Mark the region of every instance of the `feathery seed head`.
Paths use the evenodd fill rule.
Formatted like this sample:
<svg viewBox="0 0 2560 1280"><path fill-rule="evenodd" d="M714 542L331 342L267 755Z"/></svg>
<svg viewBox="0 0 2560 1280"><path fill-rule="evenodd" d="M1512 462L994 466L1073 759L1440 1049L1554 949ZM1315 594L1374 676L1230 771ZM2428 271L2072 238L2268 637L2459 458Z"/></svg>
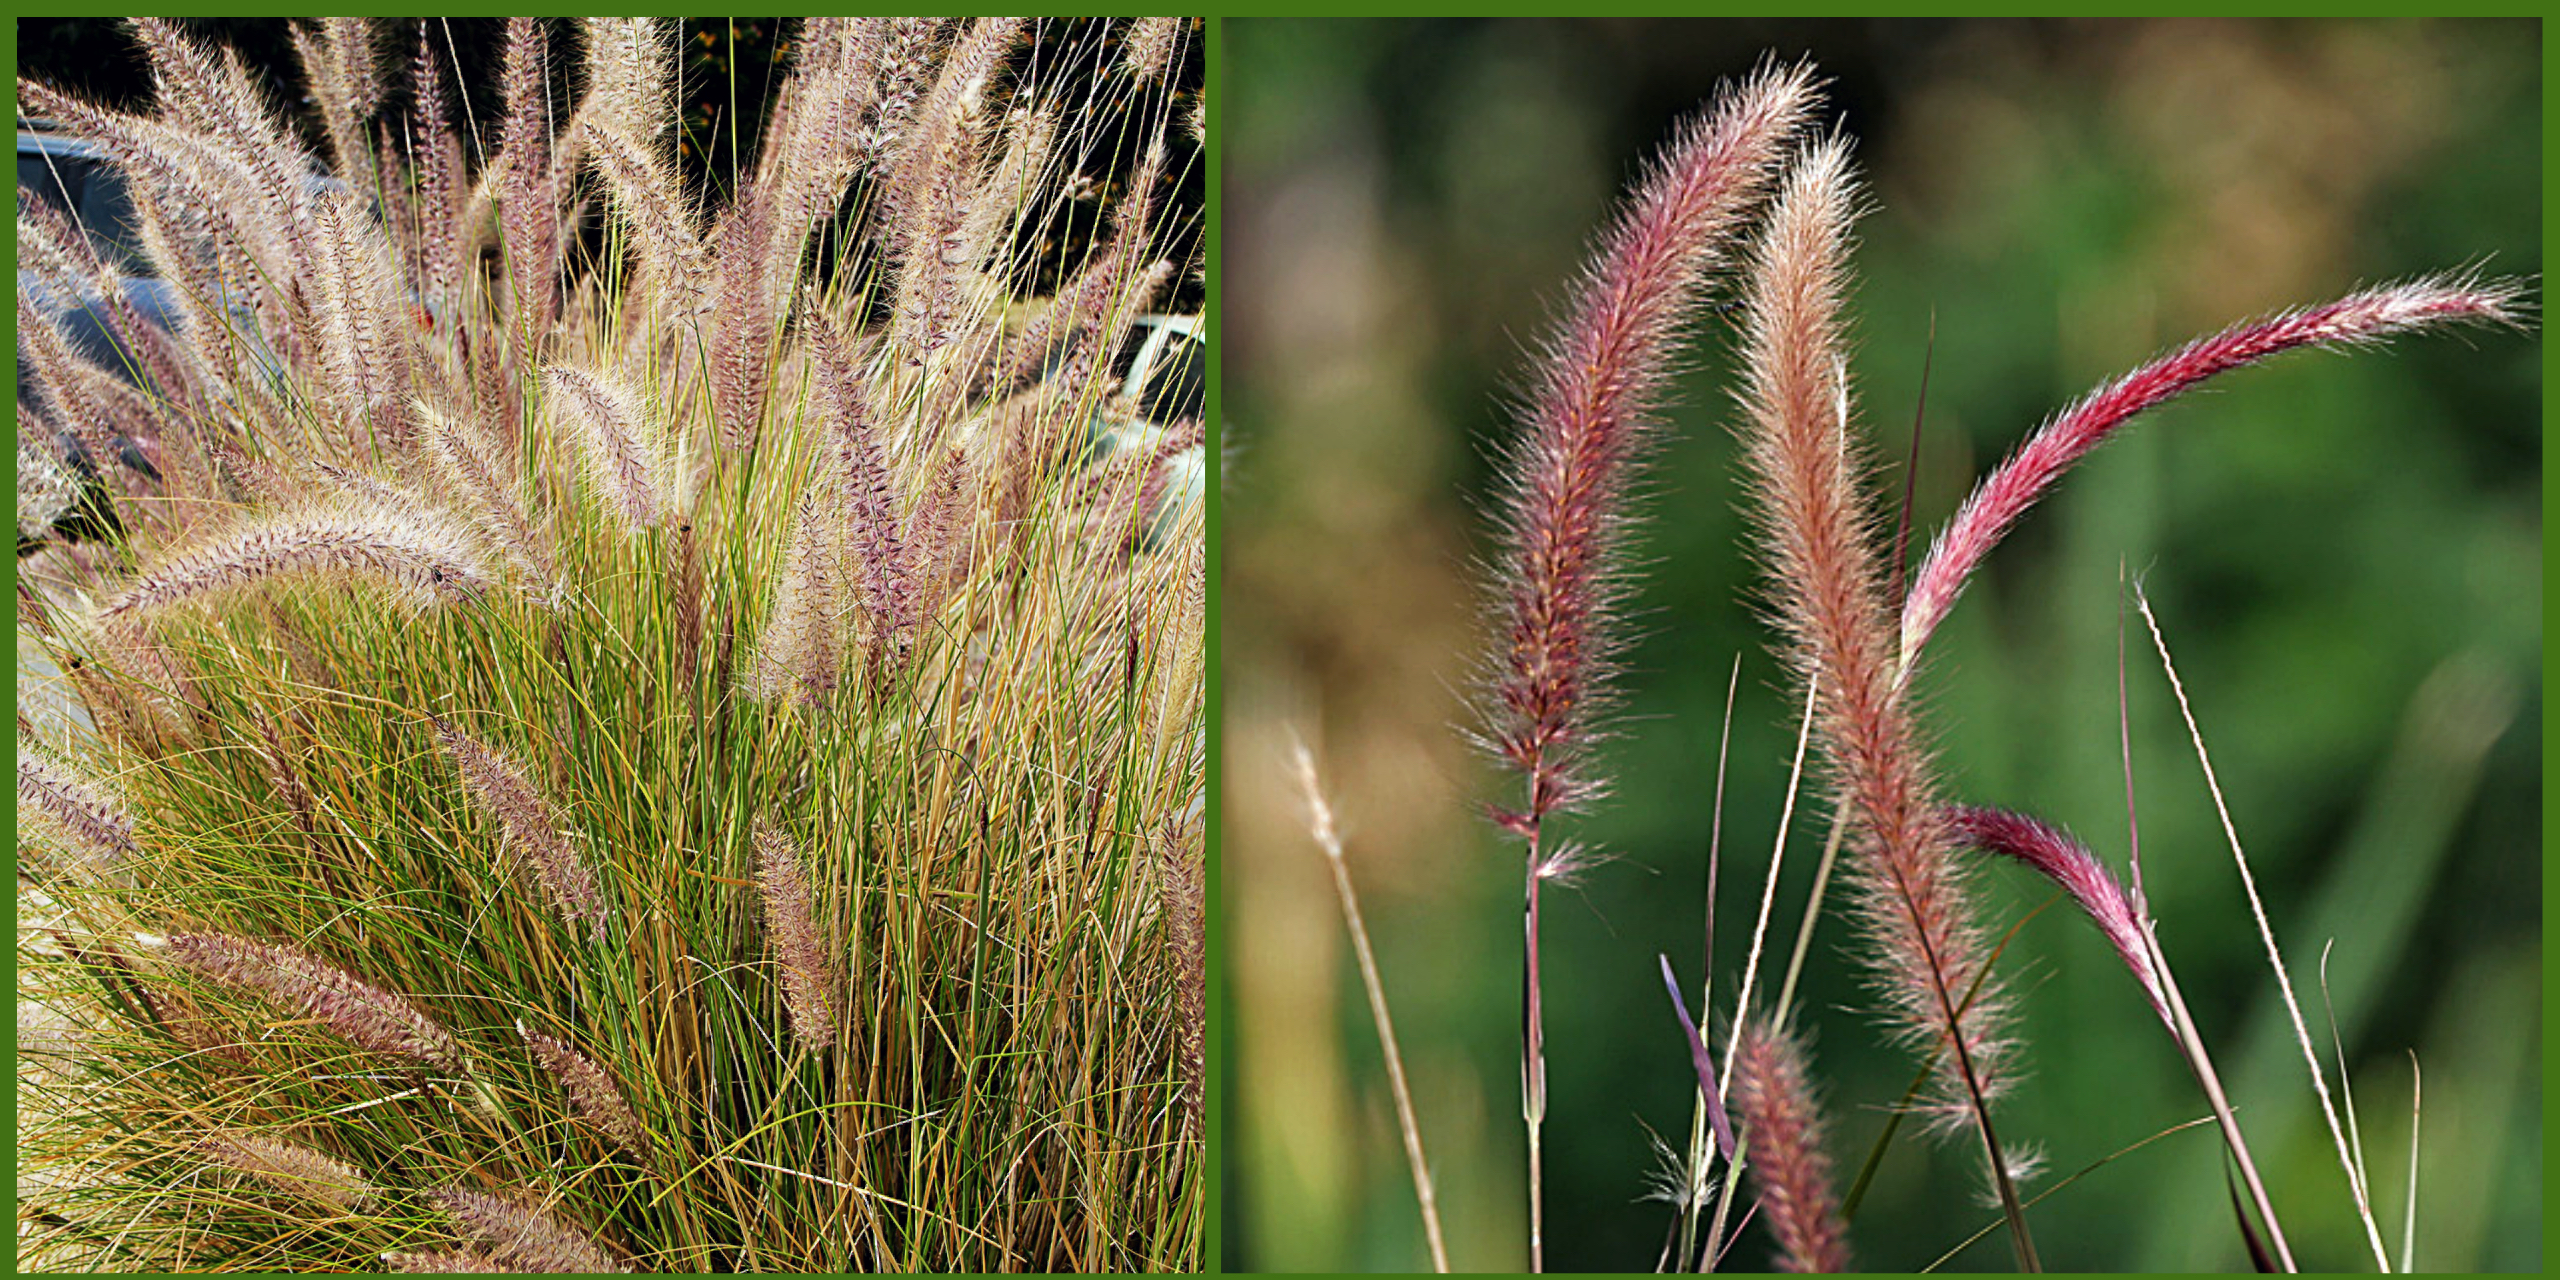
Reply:
<svg viewBox="0 0 2560 1280"><path fill-rule="evenodd" d="M1974 490L1936 539L1911 585L1900 619L1899 664L1907 673L1975 569L2012 525L2069 469L2139 415L2218 375L2300 347L2351 347L2375 344L2397 334L2453 324L2519 325L2523 287L2518 281L2452 274L2429 276L2354 293L2334 301L2232 326L2109 382L2051 418Z"/></svg>
<svg viewBox="0 0 2560 1280"><path fill-rule="evenodd" d="M840 1003L835 957L813 916L811 894L800 849L790 836L769 818L759 817L754 833L758 884L764 908L770 949L781 972L786 1008L795 1031L811 1048L825 1048L835 1042L835 1012Z"/></svg>
<svg viewBox="0 0 2560 1280"><path fill-rule="evenodd" d="M806 327L822 406L834 448L833 469L864 606L873 622L878 649L893 653L916 624L913 557L896 521L888 462L867 421L868 413L847 344L836 327L822 316L812 315Z"/></svg>
<svg viewBox="0 0 2560 1280"><path fill-rule="evenodd" d="M359 1049L408 1058L449 1074L463 1073L466 1055L450 1033L407 999L358 979L354 975L291 947L251 942L221 934L185 933L167 936L137 935L137 941L163 955L169 963L210 981L261 997L273 1006L313 1017Z"/></svg>
<svg viewBox="0 0 2560 1280"><path fill-rule="evenodd" d="M601 926L608 911L594 875L565 833L552 805L536 790L520 768L504 754L438 719L434 725L440 744L455 761L465 787L476 806L500 823L507 843L525 858L561 913L569 922Z"/></svg>
<svg viewBox="0 0 2560 1280"><path fill-rule="evenodd" d="M546 607L559 608L567 593L547 531L537 527L522 501L520 486L507 476L499 456L455 422L420 402L414 412L425 425L425 443L450 496L459 500L479 534L484 548L505 560L525 582L527 598Z"/></svg>
<svg viewBox="0 0 2560 1280"><path fill-rule="evenodd" d="M1497 642L1482 719L1493 751L1529 780L1525 826L1589 799L1600 788L1585 760L1618 642L1611 619L1624 588L1620 572L1632 476L1659 427L1651 416L1678 343L1677 328L1698 301L1707 276L1724 262L1724 244L1767 183L1786 140L1811 108L1814 90L1808 66L1765 70L1719 95L1710 111L1687 124L1642 179L1609 233L1543 359L1523 438L1506 458L1496 605Z"/></svg>
<svg viewBox="0 0 2560 1280"><path fill-rule="evenodd" d="M1749 1168L1763 1220L1778 1240L1782 1268L1793 1273L1828 1273L1846 1270L1849 1261L1825 1142L1825 1125L1806 1072L1802 1046L1794 1034L1755 1021L1745 1029L1733 1068L1733 1100L1749 1149Z"/></svg>
<svg viewBox="0 0 2560 1280"><path fill-rule="evenodd" d="M36 752L22 740L18 765L20 812L34 812L76 848L85 859L103 868L121 865L140 852L133 836L133 820L115 797L62 764Z"/></svg>
<svg viewBox="0 0 2560 1280"><path fill-rule="evenodd" d="M565 1042L530 1030L518 1019L515 1027L547 1074L558 1082L582 1118L633 1156L645 1158L648 1152L647 1134L618 1085L603 1068Z"/></svg>
<svg viewBox="0 0 2560 1280"><path fill-rule="evenodd" d="M1948 821L1964 844L2018 861L2050 879L2076 902L2106 937L2145 992L2155 1012L2176 1034L2149 942L2152 924L2143 905L2096 856L2066 830L2023 815L1986 807L1958 805L1948 807Z"/></svg>
<svg viewBox="0 0 2560 1280"><path fill-rule="evenodd" d="M839 686L843 661L839 619L839 530L820 508L814 490L798 503L786 568L749 667L747 693L771 703L794 699L810 708L823 704Z"/></svg>
<svg viewBox="0 0 2560 1280"><path fill-rule="evenodd" d="M250 1132L233 1132L212 1135L198 1143L197 1150L213 1163L250 1176L280 1190L347 1214L368 1212L376 1202L380 1193L352 1168L309 1148Z"/></svg>
<svg viewBox="0 0 2560 1280"><path fill-rule="evenodd" d="M455 1250L451 1251L422 1251L386 1252L380 1256L384 1264L394 1273L480 1273L511 1274L517 1272L517 1268L502 1265L489 1254L475 1250Z"/></svg>
<svg viewBox="0 0 2560 1280"><path fill-rule="evenodd" d="M1161 892L1169 955L1177 971L1178 1006L1176 1012L1177 1051L1182 1077L1182 1100L1197 1124L1204 1099L1205 995L1205 944L1203 876L1198 854L1198 825L1169 819L1158 843L1162 853Z"/></svg>
<svg viewBox="0 0 2560 1280"><path fill-rule="evenodd" d="M664 495L662 463L650 445L638 396L618 379L583 369L558 364L546 370L549 387L567 404L566 413L579 430L579 440L590 481L607 496L626 525L635 531L658 525L670 509Z"/></svg>
<svg viewBox="0 0 2560 1280"><path fill-rule="evenodd" d="M417 607L477 600L494 585L467 539L426 513L349 500L281 512L164 557L101 607L100 618L109 622L137 617L184 602L213 599L279 579L305 577L373 584L390 588L393 598Z"/></svg>
<svg viewBox="0 0 2560 1280"><path fill-rule="evenodd" d="M541 1207L518 1195L493 1193L458 1187L428 1192L428 1199L450 1216L466 1233L485 1247L490 1260L507 1270L517 1272L582 1274L630 1272L631 1261L555 1210Z"/></svg>
<svg viewBox="0 0 2560 1280"><path fill-rule="evenodd" d="M1986 976L1990 950L1935 800L1929 764L1901 693L1860 448L1851 433L1839 311L1854 191L1843 141L1813 143L1788 173L1760 241L1746 291L1740 426L1773 608L1788 640L1785 658L1817 691L1816 730L1834 787L1848 802L1860 922L1890 1025L1936 1068L1923 1112L1949 1129L1973 1119L2005 1087L2006 1007L2000 984Z"/></svg>

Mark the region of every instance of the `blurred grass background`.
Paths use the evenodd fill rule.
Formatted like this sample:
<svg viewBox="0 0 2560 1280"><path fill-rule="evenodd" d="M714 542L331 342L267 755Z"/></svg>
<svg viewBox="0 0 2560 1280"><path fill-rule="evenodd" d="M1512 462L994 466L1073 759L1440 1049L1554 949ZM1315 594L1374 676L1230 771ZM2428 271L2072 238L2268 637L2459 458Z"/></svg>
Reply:
<svg viewBox="0 0 2560 1280"><path fill-rule="evenodd" d="M1916 476L1918 539L2047 412L2169 345L2268 310L2450 265L2539 278L2542 259L2539 22L2228 22L1229 21L1223 71L1225 512L1225 1261L1232 1270L1407 1269L1427 1264L1377 1051L1332 895L1284 762L1293 729L1316 749L1352 846L1460 1269L1522 1266L1518 856L1474 811L1512 788L1461 746L1488 443L1511 431L1503 400L1622 183L1680 116L1766 51L1816 58L1872 188L1852 299L1861 418L1899 495L1924 356L1936 334ZM2120 565L2146 576L2315 1030L2322 946L2387 1239L2399 1247L2414 1049L2425 1071L2417 1262L2425 1270L2541 1267L2541 337L2489 331L2281 360L2158 413L2085 466L1999 550L1939 635L1920 685L1950 794L2065 821L2119 866L2127 843L2116 712ZM1672 1215L1646 1195L1648 1128L1685 1139L1693 1078L1654 969L1665 951L1696 986L1721 702L1738 655L1716 998L1728 1010L1794 740L1739 537L1723 365L1731 321L1709 317L1652 490L1615 798L1571 832L1616 859L1549 907L1548 1263L1556 1270L1652 1268ZM2161 930L2307 1270L2372 1266L2173 701L2138 624L2128 640L2132 735L2148 884ZM2003 1111L2003 1139L2034 1144L2062 1174L2205 1111L2196 1090L2096 932L2065 908L2029 920L2000 965L2022 996L2028 1077ZM2115 1162L2030 1213L2053 1269L2244 1268L2211 1131L2191 1130ZM1877 1043L1835 914L1816 937L1807 1008L1843 1168L1860 1162L1914 1063ZM1901 1140L1850 1233L1863 1267L1916 1268L1992 1219L1970 1151ZM1773 934L1791 938L1823 832L1800 813ZM2004 924L2052 896L2003 867L1983 887ZM1996 1234L1955 1261L1959 1270L2011 1264ZM1756 1229L1732 1261L1766 1265Z"/></svg>

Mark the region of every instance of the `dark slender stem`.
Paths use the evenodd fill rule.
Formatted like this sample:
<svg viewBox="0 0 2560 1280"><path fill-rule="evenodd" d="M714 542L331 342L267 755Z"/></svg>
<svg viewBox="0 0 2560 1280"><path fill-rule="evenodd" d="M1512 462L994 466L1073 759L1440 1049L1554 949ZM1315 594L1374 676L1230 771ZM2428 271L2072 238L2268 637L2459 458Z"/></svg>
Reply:
<svg viewBox="0 0 2560 1280"><path fill-rule="evenodd" d="M1718 904L1721 822L1734 702L1738 686L1740 659L1738 652L1730 672L1718 755L1715 794L1711 815L1700 1006L1702 1012L1711 1010L1712 1002L1715 925ZM1692 1166L1682 1174L1693 1179L1692 1194L1679 1219L1678 1255L1684 1268L1694 1252L1703 1200L1695 1194L1694 1173L1703 1155L1706 1121L1704 1099L1693 1111L1693 1123L1687 1152Z"/></svg>
<svg viewBox="0 0 2560 1280"><path fill-rule="evenodd" d="M1887 601L1900 601L1904 598L1906 561L1916 495L1916 474L1925 417L1925 402L1934 351L1934 331L1935 317L1933 308L1930 314L1928 339L1924 349L1924 360L1919 383L1910 448L1906 460L1904 493L1895 536L1893 568Z"/></svg>
<svg viewBox="0 0 2560 1280"><path fill-rule="evenodd" d="M1925 930L1914 930L1934 979L1932 983L1952 1033L1948 1037L1966 1084L1985 1145L1993 1182L2009 1225L2019 1264L2023 1271L2038 1272L2042 1270L1998 1142L1991 1115L1964 1038L1961 1017L1948 992L1943 969ZM1897 871L1894 876L1900 900L1907 904L1913 900Z"/></svg>
<svg viewBox="0 0 2560 1280"><path fill-rule="evenodd" d="M1537 836L1530 837L1525 893L1525 975L1523 1056L1524 1116L1527 1144L1530 1271L1543 1272L1542 1131L1545 1103L1539 921L1540 856Z"/></svg>
<svg viewBox="0 0 2560 1280"><path fill-rule="evenodd" d="M2216 1071L2204 1047L2181 994L2155 942L2153 949L2164 997L2172 1013L2180 1049L2205 1094L2284 1269L2290 1274L2299 1270Z"/></svg>

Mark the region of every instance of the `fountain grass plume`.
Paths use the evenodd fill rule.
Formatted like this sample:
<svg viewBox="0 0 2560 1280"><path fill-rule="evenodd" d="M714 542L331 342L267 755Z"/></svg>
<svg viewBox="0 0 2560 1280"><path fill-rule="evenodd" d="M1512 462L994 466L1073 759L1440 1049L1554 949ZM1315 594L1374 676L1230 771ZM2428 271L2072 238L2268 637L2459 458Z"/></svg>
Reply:
<svg viewBox="0 0 2560 1280"><path fill-rule="evenodd" d="M2007 1080L2007 1011L1999 982L1985 977L1990 948L1938 807L1929 762L1900 692L1862 448L1854 439L1839 310L1853 190L1845 144L1836 140L1813 145L1791 171L1771 214L1746 294L1741 427L1771 605L1789 644L1783 656L1816 691L1816 736L1836 791L1848 801L1858 917L1878 989L1895 1033L1933 1063L1946 1056L1922 1109L1939 1129L1982 1123Z"/></svg>
<svg viewBox="0 0 2560 1280"><path fill-rule="evenodd" d="M139 939L147 949L162 954L173 968L258 996L273 1007L310 1016L357 1048L402 1057L442 1072L460 1075L466 1068L465 1053L451 1032L411 1001L294 947L254 942L219 934L184 933L164 937L145 935Z"/></svg>
<svg viewBox="0 0 2560 1280"><path fill-rule="evenodd" d="M532 1031L519 1021L516 1028L520 1037L566 1095L583 1120L634 1157L645 1159L650 1153L646 1129L633 1110L623 1091L604 1068L563 1040Z"/></svg>
<svg viewBox="0 0 2560 1280"><path fill-rule="evenodd" d="M2140 985L2156 1014L2174 1028L2153 956L2152 923L2141 901L2089 850L2066 830L2024 815L1981 806L1952 805L1946 811L1949 824L1962 843L2012 859L2040 873L2069 895L2104 935Z"/></svg>
<svg viewBox="0 0 2560 1280"><path fill-rule="evenodd" d="M2353 293L2333 301L2245 322L2195 341L2098 388L2051 418L1974 490L1936 539L1911 584L1901 617L1900 666L1907 673L1981 561L2023 514L2068 470L2137 416L2220 374L2299 348L2369 346L2399 334L2458 324L2520 324L2523 286L2517 281L2453 273L2422 277Z"/></svg>
<svg viewBox="0 0 2560 1280"><path fill-rule="evenodd" d="M439 719L434 724L439 743L454 761L470 799L501 826L506 844L527 862L563 918L574 924L601 926L609 910L595 874L563 832L563 824L551 803L536 789L519 764L500 751Z"/></svg>
<svg viewBox="0 0 2560 1280"><path fill-rule="evenodd" d="M162 557L103 604L97 613L102 622L119 623L187 602L211 600L278 581L307 578L385 587L392 599L416 608L475 600L496 585L481 563L473 542L433 515L350 499L283 511Z"/></svg>
<svg viewBox="0 0 2560 1280"><path fill-rule="evenodd" d="M461 1230L487 1251L491 1261L512 1272L573 1274L622 1273L633 1271L631 1261L555 1210L531 1203L519 1196L455 1187L430 1193L430 1197Z"/></svg>
<svg viewBox="0 0 2560 1280"><path fill-rule="evenodd" d="M1789 170L1762 234L1745 290L1740 431L1771 606L1787 642L1781 656L1810 690L1823 756L1847 826L1854 908L1887 1031L1922 1057L1926 1080L1912 1105L1941 1134L1968 1127L1978 1135L2021 1268L2038 1270L2038 1259L1992 1116L1992 1104L2012 1081L2006 1062L2014 1047L2006 992L1990 968L1993 950L1935 797L1931 766L1902 693L1862 448L1851 433L1852 403L1840 316L1854 189L1845 139L1813 143Z"/></svg>
<svg viewBox="0 0 2560 1280"><path fill-rule="evenodd" d="M1742 1032L1733 1072L1732 1098L1750 1153L1750 1173L1762 1219L1778 1241L1781 1268L1799 1273L1830 1273L1848 1270L1849 1259L1839 1202L1833 1189L1832 1166L1825 1144L1826 1130L1799 1036L1756 1019Z"/></svg>
<svg viewBox="0 0 2560 1280"><path fill-rule="evenodd" d="M1587 802L1601 786L1585 766L1620 638L1612 624L1625 590L1622 561L1630 519L1628 494L1660 428L1653 411L1682 345L1680 333L1745 214L1766 187L1786 140L1813 106L1811 70L1770 68L1719 94L1711 111L1688 122L1648 169L1596 252L1556 334L1542 352L1521 435L1503 459L1496 579L1495 649L1482 718L1490 749L1529 782L1524 807L1501 816L1502 825L1531 832L1546 815Z"/></svg>
<svg viewBox="0 0 2560 1280"><path fill-rule="evenodd" d="M1545 1088L1540 1006L1538 885L1568 875L1580 864L1572 849L1543 841L1545 817L1588 803L1602 788L1587 761L1620 639L1613 623L1625 589L1622 564L1634 474L1660 431L1653 411L1681 345L1680 332L1745 215L1765 189L1788 139L1814 103L1811 68L1770 66L1718 94L1713 107L1687 124L1638 182L1600 247L1539 366L1522 435L1504 459L1491 627L1497 646L1488 659L1479 713L1484 741L1528 786L1521 809L1494 808L1496 821L1526 842L1524 1116L1529 1132L1530 1268L1544 1264L1539 1147Z"/></svg>
<svg viewBox="0 0 2560 1280"><path fill-rule="evenodd" d="M309 1148L263 1135L243 1132L226 1132L208 1136L198 1148L210 1161L236 1172L246 1174L272 1187L345 1214L370 1212L382 1193L349 1166Z"/></svg>
<svg viewBox="0 0 2560 1280"><path fill-rule="evenodd" d="M813 1049L835 1044L837 1011L842 1005L838 958L827 940L840 931L821 927L813 915L811 892L800 848L784 830L768 818L759 818L756 827L757 881L762 900L769 947L778 970L793 1030Z"/></svg>

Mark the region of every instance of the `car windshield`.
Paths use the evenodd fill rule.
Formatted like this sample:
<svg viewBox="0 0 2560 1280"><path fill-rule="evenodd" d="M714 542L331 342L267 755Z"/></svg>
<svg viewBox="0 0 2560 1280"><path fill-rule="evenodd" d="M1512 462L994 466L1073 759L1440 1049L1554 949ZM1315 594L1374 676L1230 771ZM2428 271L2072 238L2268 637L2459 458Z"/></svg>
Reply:
<svg viewBox="0 0 2560 1280"><path fill-rule="evenodd" d="M82 226L92 244L110 269L125 275L143 271L131 202L122 175L110 166L90 157L46 153L29 147L22 140L18 161L18 180L21 190L31 191Z"/></svg>

